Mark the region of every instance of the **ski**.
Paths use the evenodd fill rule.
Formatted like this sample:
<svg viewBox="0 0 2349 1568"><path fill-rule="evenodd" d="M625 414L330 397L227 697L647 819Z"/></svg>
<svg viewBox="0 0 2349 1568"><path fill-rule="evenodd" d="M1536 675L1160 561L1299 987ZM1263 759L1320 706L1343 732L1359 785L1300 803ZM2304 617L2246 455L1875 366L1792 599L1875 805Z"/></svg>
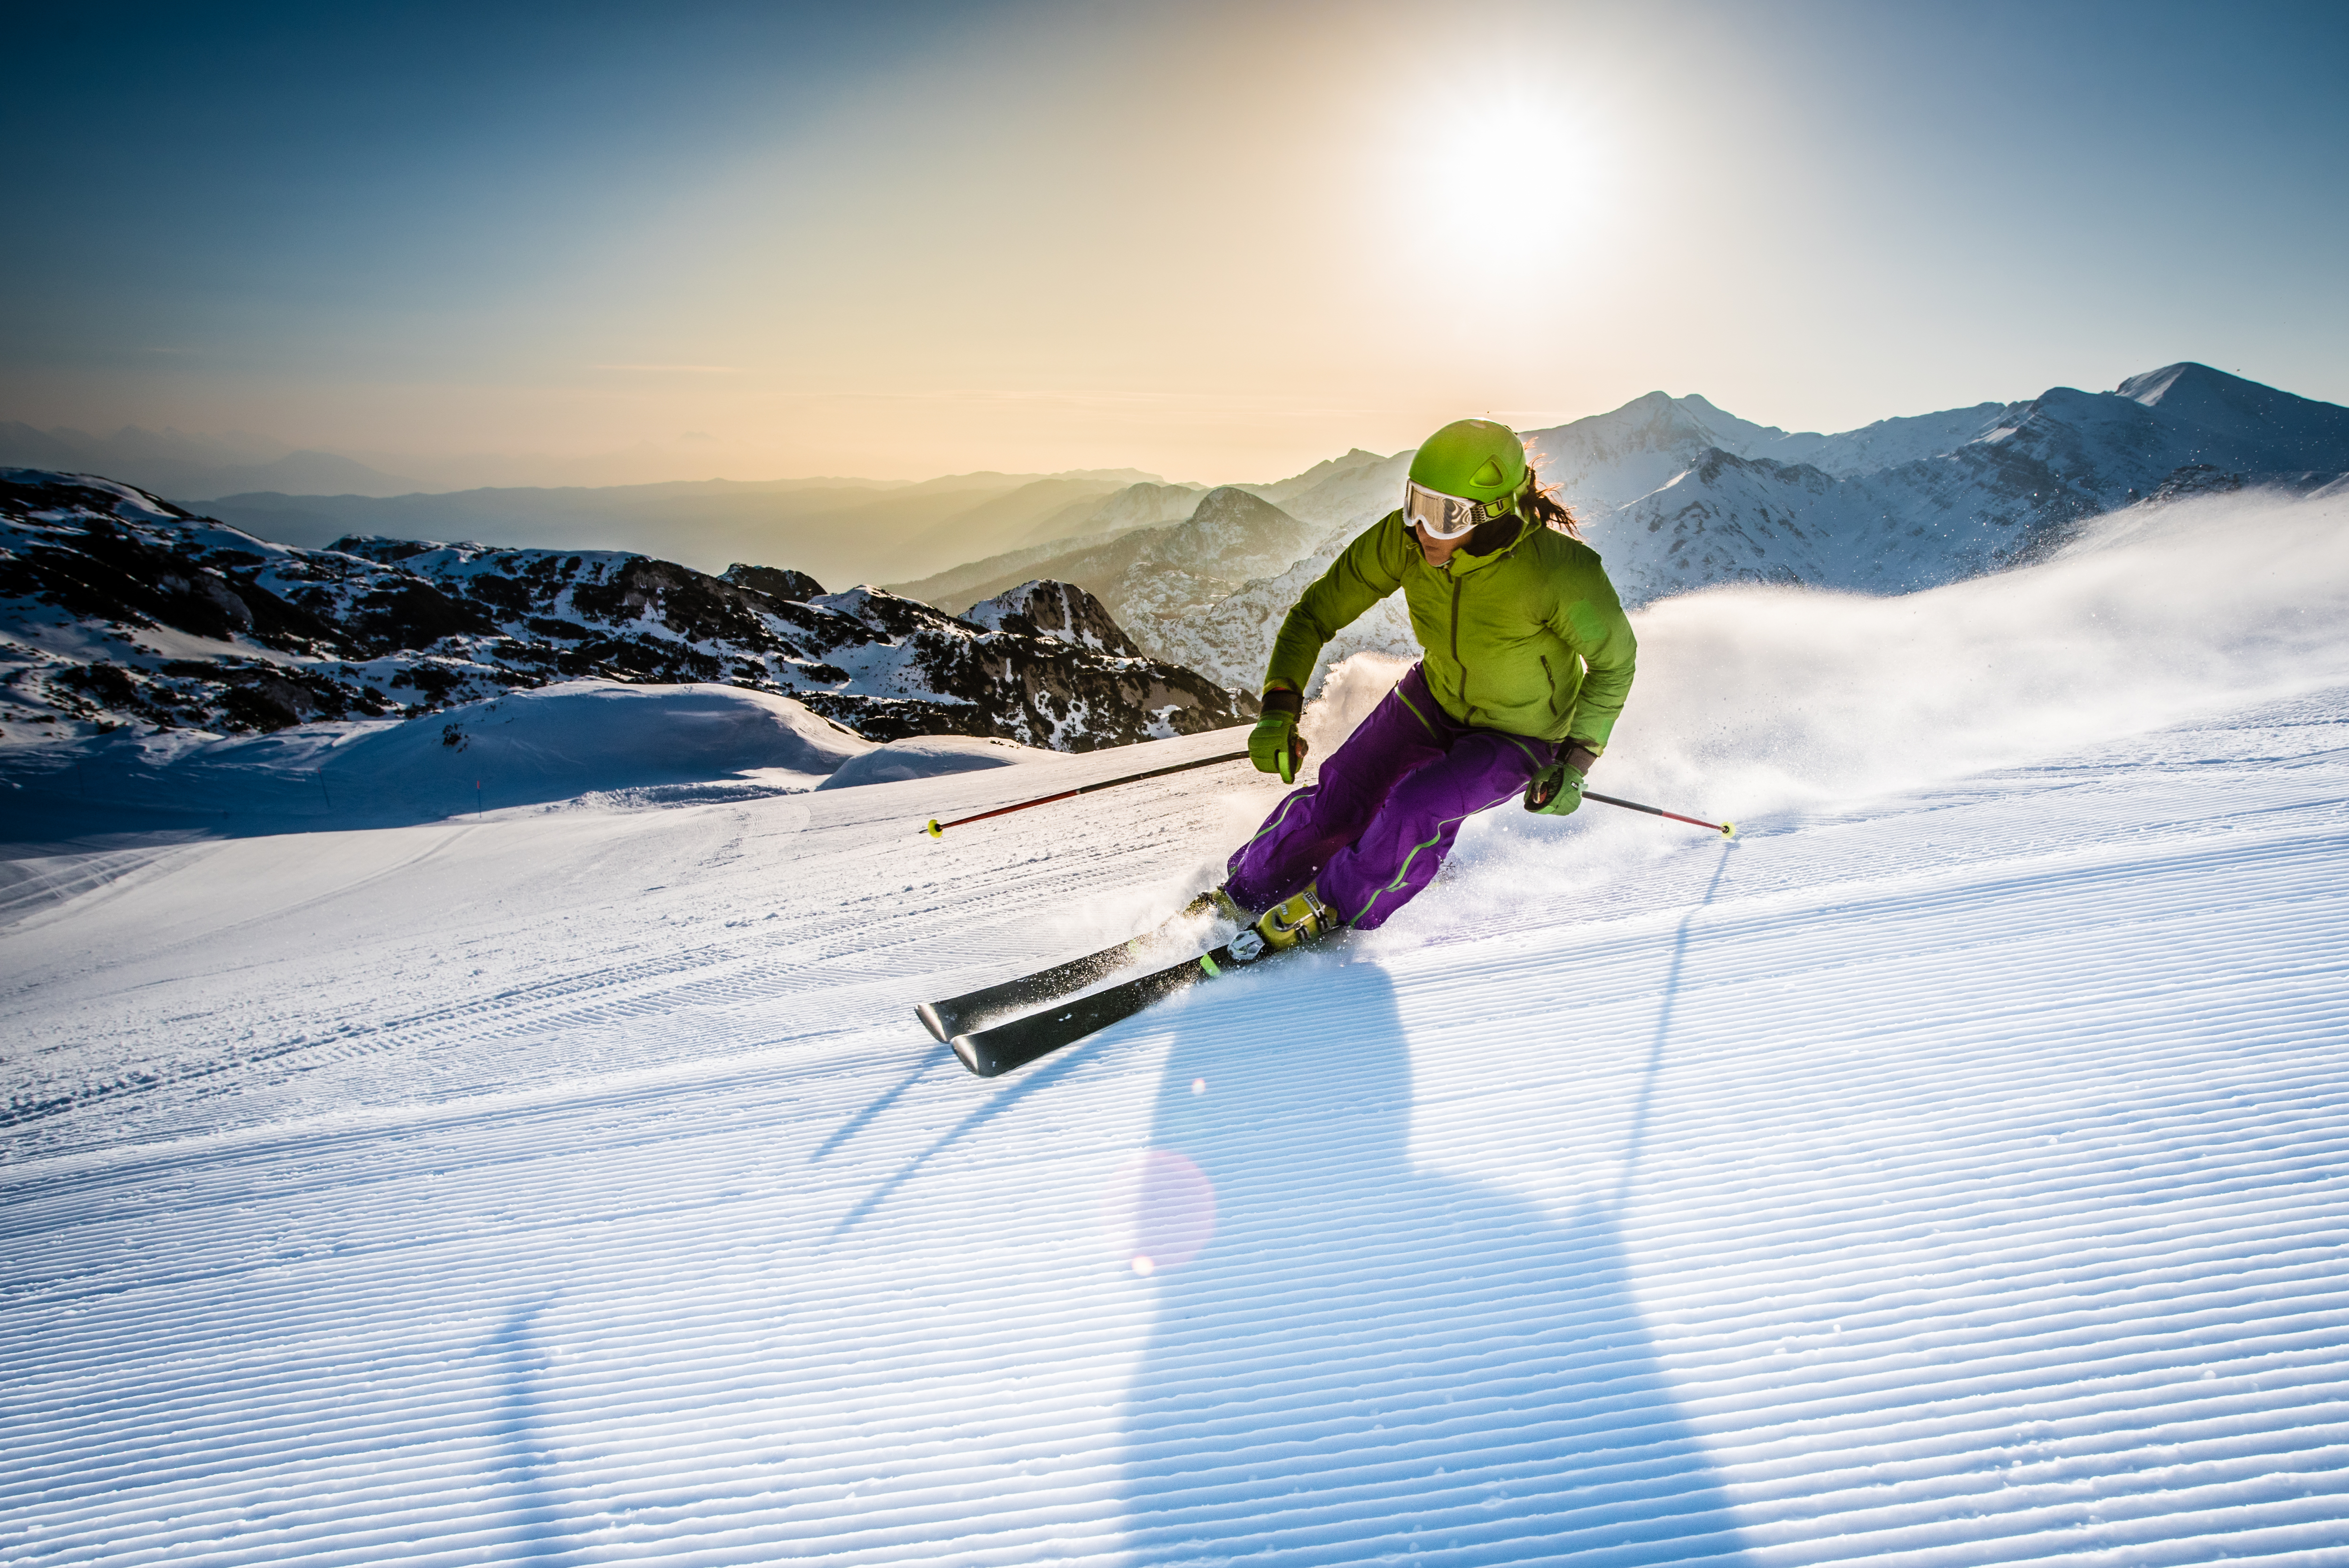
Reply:
<svg viewBox="0 0 2349 1568"><path fill-rule="evenodd" d="M1141 1012L1159 999L1187 985L1275 955L1253 929L1246 929L1227 943L1204 954L1133 978L1087 995L987 1028L954 1036L948 1043L966 1068L980 1078L991 1078L1028 1063Z"/></svg>
<svg viewBox="0 0 2349 1568"><path fill-rule="evenodd" d="M1216 907L1214 893L1203 893L1154 929L1095 953L951 998L918 1004L916 1011L925 1026L941 1043L949 1042L984 1019L1014 1012L1078 991L1136 957L1173 928Z"/></svg>

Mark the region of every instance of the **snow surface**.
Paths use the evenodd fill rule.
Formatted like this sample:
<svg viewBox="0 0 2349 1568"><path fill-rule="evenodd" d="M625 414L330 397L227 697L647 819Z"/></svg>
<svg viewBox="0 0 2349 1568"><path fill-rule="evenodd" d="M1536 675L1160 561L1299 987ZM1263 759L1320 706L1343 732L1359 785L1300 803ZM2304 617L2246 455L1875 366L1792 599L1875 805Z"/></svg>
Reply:
<svg viewBox="0 0 2349 1568"><path fill-rule="evenodd" d="M5 842L69 844L95 835L276 832L370 828L583 800L611 806L809 791L877 747L787 697L727 686L634 686L596 678L520 690L410 719L314 724L228 740L196 732L110 735L78 747L23 748L8 757L0 781L11 808ZM943 750L925 768L919 749L898 755L899 778L974 766Z"/></svg>
<svg viewBox="0 0 2349 1568"><path fill-rule="evenodd" d="M1184 774L927 839L919 822L1031 793L1029 769L626 811L585 803L364 830L255 833L174 846L0 933L8 987L0 1563L2341 1563L2349 1532L2349 1196L2341 1151L2349 1123L2349 498L2279 507L2236 496L2124 513L2048 563L1892 601L1732 587L1642 612L1642 674L1598 787L1741 820L1736 843L1594 806L1562 822L1501 810L1473 820L1440 883L1374 936L1193 994L1004 1080L971 1079L913 1023L911 1005L1136 930L1193 887L1280 792L1242 766ZM1055 760L1072 783L1228 747L1228 733ZM1370 662L1341 668L1310 722L1330 741L1379 688Z"/></svg>
<svg viewBox="0 0 2349 1568"><path fill-rule="evenodd" d="M909 780L1024 763L1055 760L1063 755L996 738L923 735L885 744L844 762L816 788L829 789Z"/></svg>

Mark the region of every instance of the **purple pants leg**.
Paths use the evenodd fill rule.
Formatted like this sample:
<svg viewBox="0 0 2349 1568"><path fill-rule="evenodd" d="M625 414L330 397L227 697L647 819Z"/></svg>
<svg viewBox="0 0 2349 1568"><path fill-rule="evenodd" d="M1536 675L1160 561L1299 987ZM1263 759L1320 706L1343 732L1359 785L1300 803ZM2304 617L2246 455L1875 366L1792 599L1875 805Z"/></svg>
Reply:
<svg viewBox="0 0 2349 1568"><path fill-rule="evenodd" d="M1230 857L1226 891L1242 907L1263 910L1315 882L1323 902L1359 930L1377 927L1433 879L1467 816L1517 797L1534 774L1555 759L1556 744L1459 725L1434 702L1416 665L1339 749L1321 763L1318 781L1287 796L1252 839Z"/></svg>

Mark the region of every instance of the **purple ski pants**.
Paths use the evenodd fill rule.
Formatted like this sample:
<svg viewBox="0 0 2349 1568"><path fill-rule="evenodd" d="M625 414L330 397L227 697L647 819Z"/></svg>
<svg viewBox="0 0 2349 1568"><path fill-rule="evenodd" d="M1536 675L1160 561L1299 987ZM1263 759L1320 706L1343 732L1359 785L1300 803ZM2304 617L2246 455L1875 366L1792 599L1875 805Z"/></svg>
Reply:
<svg viewBox="0 0 2349 1568"><path fill-rule="evenodd" d="M1453 720L1433 698L1420 666L1415 664L1340 748L1321 763L1318 781L1287 795L1255 835L1229 859L1226 892L1244 909L1264 910L1317 882L1320 900L1357 929L1375 929L1432 881L1467 816L1517 797L1534 775L1556 759L1557 743L1468 727Z"/></svg>

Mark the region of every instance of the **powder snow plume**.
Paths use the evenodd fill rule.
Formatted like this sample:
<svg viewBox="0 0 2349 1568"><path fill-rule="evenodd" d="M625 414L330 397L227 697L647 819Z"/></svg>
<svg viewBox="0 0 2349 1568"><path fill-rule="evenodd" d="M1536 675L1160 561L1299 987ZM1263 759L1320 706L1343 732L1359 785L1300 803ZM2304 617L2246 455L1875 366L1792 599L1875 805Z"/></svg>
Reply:
<svg viewBox="0 0 2349 1568"><path fill-rule="evenodd" d="M2137 507L2099 519L2046 562L1929 591L1881 599L1794 587L1739 586L1674 596L1632 615L1640 643L1638 681L1592 789L1767 833L1792 813L1851 811L1883 795L2147 732L2223 706L2246 706L2349 680L2349 494L2331 490L2304 500L2251 491ZM1690 829L1592 805L1564 824L1503 808L1465 825L1452 874L1468 901L1433 901L1394 923L1405 932L1528 896L1612 880L1685 843ZM1304 727L1325 758L1407 665L1373 653L1333 667Z"/></svg>

